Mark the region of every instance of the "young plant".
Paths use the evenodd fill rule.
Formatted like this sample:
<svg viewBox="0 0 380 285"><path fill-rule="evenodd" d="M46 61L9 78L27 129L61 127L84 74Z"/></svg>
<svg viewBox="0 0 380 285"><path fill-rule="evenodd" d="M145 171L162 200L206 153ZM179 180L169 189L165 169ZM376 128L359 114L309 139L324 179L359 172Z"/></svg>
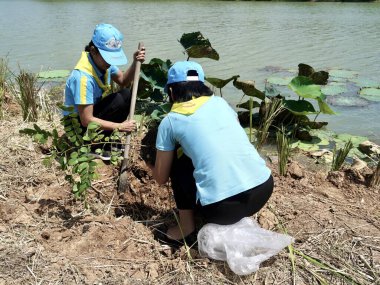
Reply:
<svg viewBox="0 0 380 285"><path fill-rule="evenodd" d="M121 136L119 132L115 131L109 136L105 136L102 132L99 125L93 122L90 123L85 131L81 127L76 113L71 113L70 115L64 116L61 120L65 133L60 137L56 128L52 132L41 129L36 123L33 129L24 129L19 132L32 137L38 143L44 145L49 143L49 153L44 160L44 165L50 166L54 160L58 161L60 167L66 174L65 178L72 186L72 191L75 198L84 199L86 204L87 191L91 186L93 180L97 177L96 170L98 165L92 152L101 153L105 145L111 145L121 142ZM116 164L122 159L121 154L116 151L111 151L111 163ZM71 110L73 108L61 107L66 110Z"/></svg>
<svg viewBox="0 0 380 285"><path fill-rule="evenodd" d="M27 121L34 122L38 120L38 99L37 95L41 87L37 88L37 75L28 72L24 70L20 70L20 74L15 78L18 88L18 91L14 90L13 89L16 100L21 107L23 116L23 120Z"/></svg>
<svg viewBox="0 0 380 285"><path fill-rule="evenodd" d="M338 171L342 166L349 152L353 147L351 140L344 145L344 147L338 150L337 151L336 146L334 147L333 152L333 158L331 171Z"/></svg>
<svg viewBox="0 0 380 285"><path fill-rule="evenodd" d="M269 134L269 128L272 124L277 115L281 112L283 108L282 99L274 98L272 100L268 101L263 101L265 108L264 114L261 123L257 132L257 138L256 147L259 151L262 147L266 141Z"/></svg>
<svg viewBox="0 0 380 285"><path fill-rule="evenodd" d="M280 175L285 176L287 172L287 164L290 152L289 138L286 135L285 129L286 128L282 127L281 131L277 131L276 135L277 141L277 147L279 159L279 171Z"/></svg>

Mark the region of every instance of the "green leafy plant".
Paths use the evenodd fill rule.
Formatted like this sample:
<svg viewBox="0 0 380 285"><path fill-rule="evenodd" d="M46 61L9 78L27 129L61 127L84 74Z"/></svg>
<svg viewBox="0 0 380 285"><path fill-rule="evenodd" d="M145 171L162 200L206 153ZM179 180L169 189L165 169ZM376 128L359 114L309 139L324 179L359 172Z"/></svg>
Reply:
<svg viewBox="0 0 380 285"><path fill-rule="evenodd" d="M220 96L223 97L222 92L222 88L224 87L230 82L234 80L238 80L236 79L239 78L239 75L235 75L227 79L222 79L210 77L206 77L205 80L211 84L213 86L219 89Z"/></svg>
<svg viewBox="0 0 380 285"><path fill-rule="evenodd" d="M98 154L102 153L104 148L107 144L112 146L121 142L121 133L116 130L109 136L105 136L97 123L91 122L85 131L80 125L77 113L72 113L60 119L64 130L64 135L59 136L57 129L53 129L51 132L42 129L36 124L31 128L20 130L20 133L31 136L36 142L42 145L48 145L49 151L43 162L46 166L50 166L54 160L58 162L60 167L66 174L65 178L72 186L72 191L75 197L86 200L87 192L91 186L93 180L97 177L96 170L97 164L93 151ZM116 165L122 158L120 151L111 151L111 163ZM72 107L65 107L61 106L61 108L67 111L73 111Z"/></svg>
<svg viewBox="0 0 380 285"><path fill-rule="evenodd" d="M333 152L333 158L331 171L335 171L339 170L342 166L349 152L353 147L353 144L350 139L349 141L345 143L344 147L337 150L336 146L334 147Z"/></svg>

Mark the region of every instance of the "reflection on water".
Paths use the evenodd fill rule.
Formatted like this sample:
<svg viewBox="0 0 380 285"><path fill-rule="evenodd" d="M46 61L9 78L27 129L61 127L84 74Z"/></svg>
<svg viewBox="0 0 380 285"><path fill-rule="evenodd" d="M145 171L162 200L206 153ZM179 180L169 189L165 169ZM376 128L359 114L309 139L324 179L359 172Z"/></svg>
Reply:
<svg viewBox="0 0 380 285"><path fill-rule="evenodd" d="M340 68L358 71L362 76L380 79L380 16L380 3L292 3L229 1L20 1L2 0L0 4L0 32L1 38L0 57L8 56L11 67L16 68L18 63L23 67L35 71L42 69L71 69L77 61L81 51L90 39L95 24L101 22L109 22L115 25L124 33L126 46L125 50L129 58L136 48L139 41L143 41L148 49L148 59L157 57L174 61L186 59L178 40L184 32L201 31L211 42L220 55L219 62L208 59L200 59L208 76L225 78L239 74L242 80L254 80L261 90L264 86L264 79L272 73L264 67L270 66L296 70L299 62L307 63L319 70L331 68ZM339 132L351 132L380 140L379 104L373 103L365 107L355 108L338 108L339 116L321 118L329 120L331 128ZM239 101L241 94L229 84L223 92L233 102Z"/></svg>

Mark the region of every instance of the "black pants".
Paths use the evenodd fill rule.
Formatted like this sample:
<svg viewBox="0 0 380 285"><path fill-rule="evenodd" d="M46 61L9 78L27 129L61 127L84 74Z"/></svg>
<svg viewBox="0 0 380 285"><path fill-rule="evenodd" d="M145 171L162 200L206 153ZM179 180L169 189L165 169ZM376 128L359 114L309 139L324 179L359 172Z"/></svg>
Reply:
<svg viewBox="0 0 380 285"><path fill-rule="evenodd" d="M173 164L170 175L175 201L178 209L182 210L191 209L199 211L205 223L214 223L224 225L233 224L245 217L251 216L260 210L268 201L273 191L274 184L272 175L266 182L258 186L228 198L218 202L203 206L196 202L196 189L195 180L193 176L194 167L190 158L184 155L179 158L175 158Z"/></svg>
<svg viewBox="0 0 380 285"><path fill-rule="evenodd" d="M98 118L109 121L120 123L126 120L129 114L131 101L131 94L129 89L125 88L116 93L113 93L107 96L99 102L94 105L93 115Z"/></svg>
<svg viewBox="0 0 380 285"><path fill-rule="evenodd" d="M93 106L93 116L101 119L113 122L119 123L124 122L127 118L129 114L131 101L131 94L129 89L125 88L118 92L110 94L101 100ZM103 131L104 136L109 136L113 131ZM82 125L83 133L88 129Z"/></svg>

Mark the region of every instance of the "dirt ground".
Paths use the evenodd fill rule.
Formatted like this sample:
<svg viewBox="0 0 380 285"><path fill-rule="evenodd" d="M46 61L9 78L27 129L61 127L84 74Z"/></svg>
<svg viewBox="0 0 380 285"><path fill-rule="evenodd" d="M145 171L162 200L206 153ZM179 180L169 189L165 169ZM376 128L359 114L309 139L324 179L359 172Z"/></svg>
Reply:
<svg viewBox="0 0 380 285"><path fill-rule="evenodd" d="M94 183L88 194L89 209L85 209L83 203L74 199L63 173L55 166L48 168L42 165L43 154L37 145L28 137L19 135L19 130L31 126L8 110L10 115L0 123L0 285L11 284L244 284L380 284L380 229L379 190L365 185L373 171L367 168L359 172L348 169L328 175L328 169L302 153L293 154L288 175L284 177L278 175L275 159L266 158L275 180L274 193L266 207L253 217L264 228L279 232L285 231L295 238L294 251L286 249L262 264L256 273L246 276L238 276L231 272L226 263L201 257L195 248L191 248L188 255L185 247L175 250L156 241L151 230L161 223L174 223L174 205L169 186L159 186L154 182L139 155L138 146L132 149L132 167L128 174L132 188L123 195L116 194L118 169L111 165L104 164L99 170L100 178ZM54 123L38 122L43 128L52 128ZM292 259L295 263L292 271Z"/></svg>

